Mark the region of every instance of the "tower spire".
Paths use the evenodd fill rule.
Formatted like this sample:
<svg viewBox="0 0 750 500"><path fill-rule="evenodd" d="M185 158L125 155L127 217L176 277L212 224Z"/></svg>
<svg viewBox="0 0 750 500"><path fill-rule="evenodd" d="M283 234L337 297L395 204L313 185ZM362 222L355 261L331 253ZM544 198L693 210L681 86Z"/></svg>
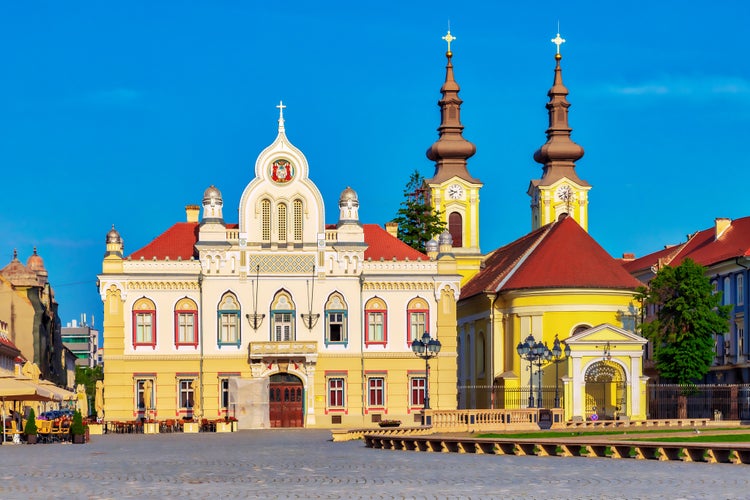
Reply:
<svg viewBox="0 0 750 500"><path fill-rule="evenodd" d="M437 162L434 177L429 182L438 183L450 178L456 176L471 182L480 182L469 175L466 165L467 159L474 155L476 148L474 144L464 139L462 135L463 127L460 120L460 108L463 101L458 96L460 88L455 80L453 70L451 44L456 39L449 30L443 38L449 46L446 55L447 60L445 80L441 88L442 99L438 103L441 110L441 122L438 128L439 138L426 152L428 159Z"/></svg>
<svg viewBox="0 0 750 500"><path fill-rule="evenodd" d="M534 160L544 165L543 182L548 180L552 182L563 176L577 182L582 182L575 173L575 162L585 154L583 148L571 139L571 129L568 122L568 109L570 105L567 99L568 89L564 86L562 76L560 47L566 41L558 34L551 41L558 47L555 56L556 64L553 85L548 92L549 101L546 105L549 117L549 127L546 132L547 141L534 155Z"/></svg>

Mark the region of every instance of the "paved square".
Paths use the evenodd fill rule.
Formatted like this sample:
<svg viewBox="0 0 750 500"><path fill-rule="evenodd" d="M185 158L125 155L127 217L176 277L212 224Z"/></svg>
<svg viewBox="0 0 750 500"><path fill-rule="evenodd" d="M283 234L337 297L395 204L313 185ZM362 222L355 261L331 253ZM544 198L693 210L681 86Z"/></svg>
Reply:
<svg viewBox="0 0 750 500"><path fill-rule="evenodd" d="M745 498L750 497L750 468L744 465L704 464L585 458L531 457L412 452L366 449L362 441L332 443L329 432L314 430L267 430L221 434L97 435L86 445L59 444L0 446L0 499L79 498L142 498L165 497L194 498L498 498L603 498L652 499Z"/></svg>

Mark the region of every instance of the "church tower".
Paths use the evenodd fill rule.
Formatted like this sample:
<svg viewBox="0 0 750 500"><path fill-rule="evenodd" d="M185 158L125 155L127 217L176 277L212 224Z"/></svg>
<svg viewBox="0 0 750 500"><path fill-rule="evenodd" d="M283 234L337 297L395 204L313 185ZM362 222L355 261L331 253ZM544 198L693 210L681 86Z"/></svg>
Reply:
<svg viewBox="0 0 750 500"><path fill-rule="evenodd" d="M479 191L483 184L468 173L467 161L476 151L475 145L462 137L463 127L460 120L460 108L463 101L458 96L460 89L454 78L450 43L456 39L449 31L443 38L448 44L446 74L445 81L441 89L442 98L438 103L441 110L441 122L438 128L439 138L427 151L427 158L435 162L435 172L433 177L425 180L431 205L441 213L452 239L453 252L457 262L458 271L462 276L462 285L478 271L481 261L481 255L479 243Z"/></svg>
<svg viewBox="0 0 750 500"><path fill-rule="evenodd" d="M556 220L563 214L568 214L586 231L588 224L588 192L592 187L578 177L575 168L575 162L585 154L583 148L571 140L571 129L568 123L568 109L570 105L567 100L568 90L564 85L562 78L560 46L566 41L559 34L551 41L557 45L556 64L553 85L548 93L549 101L546 105L549 116L549 127L546 132L547 141L534 155L534 160L543 165L543 174L541 179L531 181L528 192L531 198L532 218L532 230L536 229Z"/></svg>

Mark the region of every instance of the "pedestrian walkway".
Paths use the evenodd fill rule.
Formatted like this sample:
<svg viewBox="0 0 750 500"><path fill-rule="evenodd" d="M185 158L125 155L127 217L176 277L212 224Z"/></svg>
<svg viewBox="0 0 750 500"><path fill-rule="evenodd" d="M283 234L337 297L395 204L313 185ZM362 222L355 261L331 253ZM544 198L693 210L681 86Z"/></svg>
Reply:
<svg viewBox="0 0 750 500"><path fill-rule="evenodd" d="M617 461L615 467L611 459L536 457L411 452L367 449L362 441L332 443L329 431L307 430L268 430L220 434L94 435L88 445L0 445L0 499L49 498L215 498L505 498L562 499L599 498L658 499L748 498L750 479L743 466L644 461Z"/></svg>

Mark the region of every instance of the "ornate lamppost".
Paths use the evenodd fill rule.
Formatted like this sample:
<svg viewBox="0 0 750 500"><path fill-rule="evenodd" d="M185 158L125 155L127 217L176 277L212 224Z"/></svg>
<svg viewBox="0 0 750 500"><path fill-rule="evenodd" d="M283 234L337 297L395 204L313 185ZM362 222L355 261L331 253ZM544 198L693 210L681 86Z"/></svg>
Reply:
<svg viewBox="0 0 750 500"><path fill-rule="evenodd" d="M551 352L552 356L552 361L555 365L555 393L554 408L560 408L559 385L559 380L558 363L564 359L566 360L570 357L571 350L570 346L565 343L564 351L561 347L561 341L560 343L557 333L556 335Z"/></svg>
<svg viewBox="0 0 750 500"><path fill-rule="evenodd" d="M542 397L542 366L550 361L552 357L552 353L546 345L540 341L536 341L531 333L525 340L517 345L517 352L521 358L529 361L530 381L529 407L534 408L533 367L536 366L538 370L537 407L541 408L543 404Z"/></svg>
<svg viewBox="0 0 750 500"><path fill-rule="evenodd" d="M441 349L441 344L439 340L431 338L431 337L427 331L425 331L420 339L415 339L411 345L412 350L417 357L425 360L426 369L425 372L425 385L424 410L430 409L429 398L429 390L428 386L429 382L429 359L437 356Z"/></svg>

